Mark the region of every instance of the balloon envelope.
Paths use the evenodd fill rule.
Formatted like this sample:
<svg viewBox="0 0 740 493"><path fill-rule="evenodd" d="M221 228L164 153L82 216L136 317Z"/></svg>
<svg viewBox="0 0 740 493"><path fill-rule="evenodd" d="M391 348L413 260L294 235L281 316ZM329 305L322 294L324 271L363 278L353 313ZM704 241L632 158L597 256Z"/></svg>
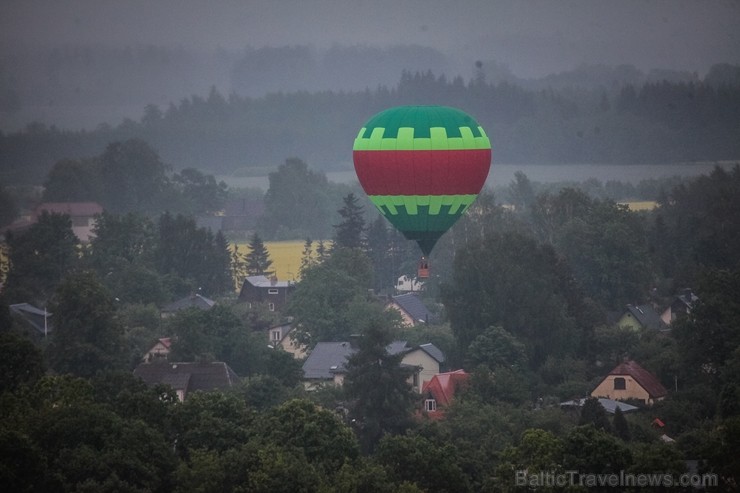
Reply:
<svg viewBox="0 0 740 493"><path fill-rule="evenodd" d="M482 127L469 115L457 109L440 106L402 106L389 109L375 115L363 126L354 142L353 159L356 172L361 185L379 211L407 238L416 241L425 255L429 255L436 242L459 218L472 203L484 185L491 164L491 144Z"/></svg>

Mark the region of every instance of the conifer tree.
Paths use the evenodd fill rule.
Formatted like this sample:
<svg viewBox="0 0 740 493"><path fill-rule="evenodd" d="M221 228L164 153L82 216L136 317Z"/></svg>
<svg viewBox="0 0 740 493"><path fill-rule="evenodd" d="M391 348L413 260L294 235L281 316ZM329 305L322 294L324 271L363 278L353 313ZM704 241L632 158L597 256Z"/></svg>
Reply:
<svg viewBox="0 0 740 493"><path fill-rule="evenodd" d="M246 267L247 275L252 276L258 276L260 275L269 276L275 272L269 269L273 263L263 242L258 233L254 233L250 239L249 248L249 253L246 254Z"/></svg>
<svg viewBox="0 0 740 493"><path fill-rule="evenodd" d="M351 415L359 428L360 441L365 451L371 451L385 433L401 433L409 426L412 406L415 398L407 381L412 371L408 368L400 366L402 354L388 354L387 347L393 340L391 331L381 320L375 320L363 333L358 342L358 351L348 359L345 381L345 390L352 403Z"/></svg>
<svg viewBox="0 0 740 493"><path fill-rule="evenodd" d="M334 225L335 231L335 240L334 247L355 248L363 248L365 243L364 237L366 226L363 211L363 207L358 204L358 200L353 193L350 193L343 198L343 206L338 212L343 219L340 224Z"/></svg>
<svg viewBox="0 0 740 493"><path fill-rule="evenodd" d="M606 411L597 398L593 397L589 397L585 402L581 410L579 425L584 425L591 424L596 428L607 432L611 432L611 425L607 418Z"/></svg>
<svg viewBox="0 0 740 493"><path fill-rule="evenodd" d="M319 240L316 248L317 258L318 263L323 263L327 258L329 254L327 247L323 240Z"/></svg>
<svg viewBox="0 0 740 493"><path fill-rule="evenodd" d="M246 256L239 251L239 247L235 244L231 253L231 272L237 286L241 286L247 276L246 260Z"/></svg>
<svg viewBox="0 0 740 493"><path fill-rule="evenodd" d="M313 255L313 242L308 236L305 240L303 249L300 267L300 271L301 278L306 270L312 266L315 265L316 261Z"/></svg>
<svg viewBox="0 0 740 493"><path fill-rule="evenodd" d="M620 407L617 406L614 416L613 421L613 425L615 434L625 442L630 441L631 435L629 424L626 419Z"/></svg>

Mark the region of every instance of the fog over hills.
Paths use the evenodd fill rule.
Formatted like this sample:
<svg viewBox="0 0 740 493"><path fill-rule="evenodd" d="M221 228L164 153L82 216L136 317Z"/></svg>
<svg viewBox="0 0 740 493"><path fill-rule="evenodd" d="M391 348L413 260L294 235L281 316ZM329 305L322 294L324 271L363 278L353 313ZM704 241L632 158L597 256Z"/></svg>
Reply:
<svg viewBox="0 0 740 493"><path fill-rule="evenodd" d="M0 14L0 130L15 130L34 120L69 128L93 128L100 123L118 124L124 117L139 119L147 103L164 106L195 94L205 96L212 86L224 94L258 97L273 91L359 90L397 83L403 70L426 71L469 80L481 71L489 81L510 80L523 84L557 85L557 77L543 78L580 67L630 65L648 75L651 69L665 69L670 76L685 78L706 72L715 62L740 63L740 3L735 1L627 0L616 2L581 0L546 1L484 0L390 0L228 1L215 3L197 0L117 1L74 0L67 2L2 0Z"/></svg>

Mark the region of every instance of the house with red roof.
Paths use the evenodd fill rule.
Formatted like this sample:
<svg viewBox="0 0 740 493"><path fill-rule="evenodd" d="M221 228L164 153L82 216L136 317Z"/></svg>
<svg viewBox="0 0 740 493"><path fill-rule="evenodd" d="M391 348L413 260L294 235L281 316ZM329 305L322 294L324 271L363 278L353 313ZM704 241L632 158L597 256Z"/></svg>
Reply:
<svg viewBox="0 0 740 493"><path fill-rule="evenodd" d="M143 360L146 364L154 361L160 361L167 360L169 355L172 342L171 338L166 337L164 338L159 338L151 348L144 354Z"/></svg>
<svg viewBox="0 0 740 493"><path fill-rule="evenodd" d="M461 369L455 371L440 373L432 377L429 381L424 383L422 391L423 399L423 411L430 419L441 419L444 415L444 409L451 404L454 399L456 394L467 384L470 377L468 373Z"/></svg>
<svg viewBox="0 0 740 493"><path fill-rule="evenodd" d="M70 216L73 231L81 243L88 243L93 235L92 231L96 222L96 216L102 214L104 208L96 202L46 202L38 205L34 210L31 217L31 223L37 222L42 213L46 212L50 214L64 214Z"/></svg>
<svg viewBox="0 0 740 493"><path fill-rule="evenodd" d="M646 405L651 405L667 396L667 391L657 377L634 361L629 360L621 363L612 370L591 393L591 397L600 397L617 400L625 400L634 399L643 401Z"/></svg>

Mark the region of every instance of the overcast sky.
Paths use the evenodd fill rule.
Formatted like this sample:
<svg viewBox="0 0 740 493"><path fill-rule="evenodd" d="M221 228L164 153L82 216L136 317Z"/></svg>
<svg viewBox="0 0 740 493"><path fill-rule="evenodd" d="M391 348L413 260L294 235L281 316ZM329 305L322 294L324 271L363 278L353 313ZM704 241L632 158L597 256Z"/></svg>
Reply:
<svg viewBox="0 0 740 493"><path fill-rule="evenodd" d="M111 45L157 44L210 50L219 46L230 49L307 44L320 48L336 43L385 45L410 43L434 47L447 54L471 59L496 60L506 64L519 76L528 77L569 69L580 63L633 64L644 70L659 67L705 72L715 62L740 63L740 0L241 0L0 0L0 40L6 49L18 41L32 44L100 42Z"/></svg>

